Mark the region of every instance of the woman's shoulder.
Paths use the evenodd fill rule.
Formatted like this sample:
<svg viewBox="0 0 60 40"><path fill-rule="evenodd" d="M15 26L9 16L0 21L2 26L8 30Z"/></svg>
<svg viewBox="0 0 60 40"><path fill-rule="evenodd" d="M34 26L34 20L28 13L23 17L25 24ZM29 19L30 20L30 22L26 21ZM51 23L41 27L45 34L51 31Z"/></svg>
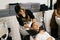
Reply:
<svg viewBox="0 0 60 40"><path fill-rule="evenodd" d="M31 12L29 9L24 10L26 11L30 11Z"/></svg>
<svg viewBox="0 0 60 40"><path fill-rule="evenodd" d="M28 9L26 9L25 12L28 13L32 13L32 11Z"/></svg>
<svg viewBox="0 0 60 40"><path fill-rule="evenodd" d="M44 35L47 37L51 37L51 35L47 32L46 31Z"/></svg>
<svg viewBox="0 0 60 40"><path fill-rule="evenodd" d="M44 34L49 35L49 33L45 31Z"/></svg>

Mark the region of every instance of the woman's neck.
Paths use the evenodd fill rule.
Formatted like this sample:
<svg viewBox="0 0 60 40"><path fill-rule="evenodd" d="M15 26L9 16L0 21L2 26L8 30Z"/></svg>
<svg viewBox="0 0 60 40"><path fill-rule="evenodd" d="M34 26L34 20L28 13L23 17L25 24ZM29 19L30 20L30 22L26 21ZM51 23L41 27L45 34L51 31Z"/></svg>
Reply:
<svg viewBox="0 0 60 40"><path fill-rule="evenodd" d="M43 34L44 34L44 32L46 31L42 30L38 33Z"/></svg>

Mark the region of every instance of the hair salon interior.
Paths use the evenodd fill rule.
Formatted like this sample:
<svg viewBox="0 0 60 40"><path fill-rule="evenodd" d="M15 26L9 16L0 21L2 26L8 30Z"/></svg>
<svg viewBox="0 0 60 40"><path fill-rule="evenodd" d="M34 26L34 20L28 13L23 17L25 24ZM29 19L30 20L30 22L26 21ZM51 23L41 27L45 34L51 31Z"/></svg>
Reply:
<svg viewBox="0 0 60 40"><path fill-rule="evenodd" d="M0 40L22 40L21 37L19 28L20 26L17 20L16 16L15 9L14 9L17 3L18 3L25 9L27 9L31 11L35 17L37 21L37 23L38 21L40 25L44 25L45 30L53 37L57 40L60 40L60 0L0 0ZM32 38L29 39L32 40Z"/></svg>

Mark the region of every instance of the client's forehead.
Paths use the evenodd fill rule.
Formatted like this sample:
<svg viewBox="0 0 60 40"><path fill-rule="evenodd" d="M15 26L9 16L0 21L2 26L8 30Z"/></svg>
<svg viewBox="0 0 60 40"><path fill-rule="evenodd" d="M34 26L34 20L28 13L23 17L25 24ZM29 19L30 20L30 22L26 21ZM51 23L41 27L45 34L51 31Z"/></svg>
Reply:
<svg viewBox="0 0 60 40"><path fill-rule="evenodd" d="M32 25L38 25L39 27L39 24L40 23L36 22Z"/></svg>

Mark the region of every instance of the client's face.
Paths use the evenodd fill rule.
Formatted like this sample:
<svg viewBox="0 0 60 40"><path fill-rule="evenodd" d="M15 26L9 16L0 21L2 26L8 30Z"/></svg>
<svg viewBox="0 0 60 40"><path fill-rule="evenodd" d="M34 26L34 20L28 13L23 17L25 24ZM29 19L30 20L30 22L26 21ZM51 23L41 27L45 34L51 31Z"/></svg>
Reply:
<svg viewBox="0 0 60 40"><path fill-rule="evenodd" d="M24 8L22 7L21 6L20 13L20 14L24 14L25 12Z"/></svg>
<svg viewBox="0 0 60 40"><path fill-rule="evenodd" d="M39 30L39 23L35 22L37 23L34 23L32 27L33 29L34 30L38 32Z"/></svg>
<svg viewBox="0 0 60 40"><path fill-rule="evenodd" d="M25 13L23 9L21 9L20 12L20 14L24 14Z"/></svg>

